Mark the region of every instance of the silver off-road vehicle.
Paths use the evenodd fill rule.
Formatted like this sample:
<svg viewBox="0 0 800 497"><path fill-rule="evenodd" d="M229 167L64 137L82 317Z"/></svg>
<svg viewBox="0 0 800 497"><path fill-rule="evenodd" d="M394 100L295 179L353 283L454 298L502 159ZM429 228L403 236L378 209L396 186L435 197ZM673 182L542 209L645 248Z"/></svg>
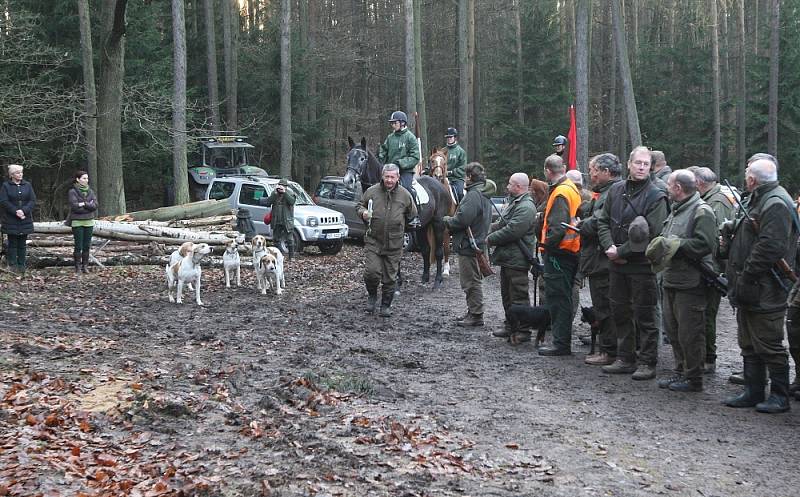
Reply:
<svg viewBox="0 0 800 497"><path fill-rule="evenodd" d="M348 227L342 214L327 208L316 205L299 184L290 181L289 186L296 197L294 212L294 227L295 249L300 254L305 246L316 245L323 254L332 255L337 254L342 248L344 239L348 237ZM271 239L272 235L270 226L264 222L265 216L271 212L271 207L262 206L260 200L268 198L280 179L275 177L249 176L236 176L215 177L208 187L205 198L219 200L227 199L233 209L245 208L249 210L257 233Z"/></svg>

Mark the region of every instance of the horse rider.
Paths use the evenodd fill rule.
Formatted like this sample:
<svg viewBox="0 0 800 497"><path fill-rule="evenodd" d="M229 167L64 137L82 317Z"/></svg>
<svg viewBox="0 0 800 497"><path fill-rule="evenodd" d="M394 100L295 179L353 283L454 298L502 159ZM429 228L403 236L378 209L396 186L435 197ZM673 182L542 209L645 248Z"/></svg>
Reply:
<svg viewBox="0 0 800 497"><path fill-rule="evenodd" d="M568 144L568 139L562 135L558 135L553 141L552 145L554 148L554 154L562 157L565 151Z"/></svg>
<svg viewBox="0 0 800 497"><path fill-rule="evenodd" d="M418 205L418 201L415 190L412 186L415 168L420 161L420 151L417 139L407 127L407 114L401 111L394 111L389 120L393 132L389 134L379 149L378 159L383 164L394 164L399 168L400 174L399 182L412 196L414 203ZM419 224L419 218L411 220L410 225Z"/></svg>
<svg viewBox="0 0 800 497"><path fill-rule="evenodd" d="M457 129L453 127L448 127L445 135L448 154L447 176L451 186L453 189L456 202L459 203L464 196L465 170L467 162L466 152L458 143L458 133Z"/></svg>
<svg viewBox="0 0 800 497"><path fill-rule="evenodd" d="M376 311L378 286L382 284L382 298L379 315L383 317L390 317L399 265L402 254L404 226L412 219L417 217L416 207L410 194L406 189L398 187L400 173L397 165L389 163L383 166L382 181L367 189L357 207L357 214L369 225L364 241L366 255L364 279L368 294L366 311L371 314Z"/></svg>

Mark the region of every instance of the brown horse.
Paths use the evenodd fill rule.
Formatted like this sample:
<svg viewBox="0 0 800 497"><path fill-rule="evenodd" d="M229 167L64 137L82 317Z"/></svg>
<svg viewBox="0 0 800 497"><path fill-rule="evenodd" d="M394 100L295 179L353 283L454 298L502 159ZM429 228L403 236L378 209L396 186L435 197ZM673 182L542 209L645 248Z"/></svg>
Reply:
<svg viewBox="0 0 800 497"><path fill-rule="evenodd" d="M448 149L438 149L434 147L429 158L429 165L428 174L436 179L444 186L451 196L452 201L448 212L448 216L452 216L456 213L457 203L452 188L447 177ZM445 228L442 245L444 256L444 262L443 275L449 276L450 272L450 261L451 239L449 231ZM429 238L432 247L434 242Z"/></svg>

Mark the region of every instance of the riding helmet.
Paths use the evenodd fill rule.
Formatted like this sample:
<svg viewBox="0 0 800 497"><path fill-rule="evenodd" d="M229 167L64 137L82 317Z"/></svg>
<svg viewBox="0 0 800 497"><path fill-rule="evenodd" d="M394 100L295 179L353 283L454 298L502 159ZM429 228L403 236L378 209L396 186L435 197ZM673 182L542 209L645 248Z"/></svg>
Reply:
<svg viewBox="0 0 800 497"><path fill-rule="evenodd" d="M400 111L394 111L391 115L390 119L389 120L390 123L396 121L406 122L408 121L407 116L404 112Z"/></svg>
<svg viewBox="0 0 800 497"><path fill-rule="evenodd" d="M558 135L554 140L552 146L556 146L561 145L566 146L568 142L567 138L562 135Z"/></svg>
<svg viewBox="0 0 800 497"><path fill-rule="evenodd" d="M458 132L456 128L452 127L448 127L446 132L445 137L456 137L458 136Z"/></svg>

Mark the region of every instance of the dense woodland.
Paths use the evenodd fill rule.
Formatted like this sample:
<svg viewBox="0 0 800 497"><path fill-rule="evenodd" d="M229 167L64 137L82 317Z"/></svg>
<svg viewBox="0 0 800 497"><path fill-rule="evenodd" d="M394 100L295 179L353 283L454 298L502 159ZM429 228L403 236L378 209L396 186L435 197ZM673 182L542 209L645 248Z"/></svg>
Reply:
<svg viewBox="0 0 800 497"><path fill-rule="evenodd" d="M672 168L704 164L740 181L745 155L764 150L779 156L782 180L794 190L800 186L800 141L800 0L315 0L0 0L0 164L23 163L40 199L41 217L59 217L71 171L88 168L106 214L162 205L166 185L174 186L178 201L186 197L186 165L196 160L197 138L221 129L246 134L257 148L258 162L272 174L289 175L312 191L321 175L342 173L347 136L366 136L370 148L376 148L390 130L385 120L394 109L417 112L424 148L443 145L445 127L456 125L470 160L480 160L497 179L519 169L538 176L555 134L568 134L568 105L577 105L580 168L590 154L609 150L624 156L634 143L665 151Z"/></svg>

